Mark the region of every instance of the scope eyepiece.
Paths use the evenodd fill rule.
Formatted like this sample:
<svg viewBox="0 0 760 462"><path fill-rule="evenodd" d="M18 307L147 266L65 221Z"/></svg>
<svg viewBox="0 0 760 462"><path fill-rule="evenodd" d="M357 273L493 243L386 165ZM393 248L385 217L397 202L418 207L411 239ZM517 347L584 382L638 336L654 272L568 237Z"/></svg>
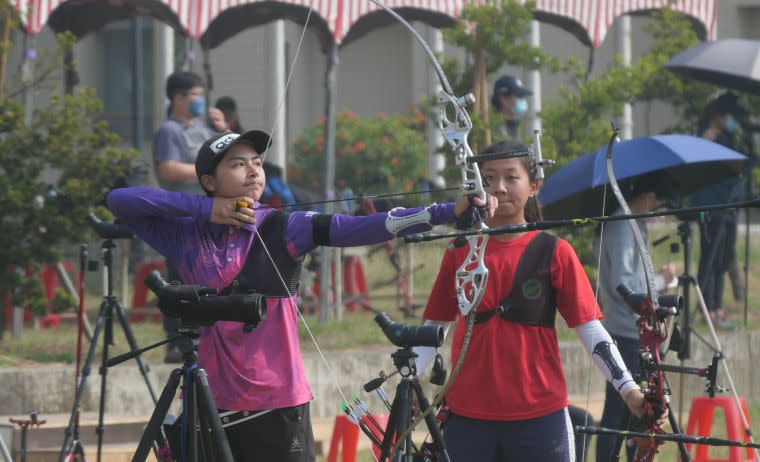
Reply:
<svg viewBox="0 0 760 462"><path fill-rule="evenodd" d="M157 270L153 270L145 279L144 282L145 286L155 293L157 294L169 284L165 281L161 275Z"/></svg>
<svg viewBox="0 0 760 462"><path fill-rule="evenodd" d="M395 322L385 313L379 313L374 319L376 323L380 326L386 336L394 345L405 348L417 346L439 347L443 344L444 338L444 330L442 326L436 325L424 325L408 326L404 324Z"/></svg>

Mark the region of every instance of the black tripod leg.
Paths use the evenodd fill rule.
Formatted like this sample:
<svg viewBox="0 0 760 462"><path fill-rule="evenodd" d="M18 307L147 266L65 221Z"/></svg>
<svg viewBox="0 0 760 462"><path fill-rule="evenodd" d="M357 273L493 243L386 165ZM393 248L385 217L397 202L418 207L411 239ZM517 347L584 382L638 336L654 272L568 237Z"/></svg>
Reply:
<svg viewBox="0 0 760 462"><path fill-rule="evenodd" d="M163 390L154 410L140 440L138 447L132 459L132 462L144 462L147 458L156 440L162 437L161 427L168 412L175 395L183 374L182 369L175 369L171 373L166 385Z"/></svg>
<svg viewBox="0 0 760 462"><path fill-rule="evenodd" d="M210 432L209 416L205 415L204 406L198 402L196 406L197 412L199 439L199 461L212 461L216 460L214 446ZM196 391L196 397L198 397L198 393Z"/></svg>
<svg viewBox="0 0 760 462"><path fill-rule="evenodd" d="M112 296L106 296L103 302L106 306L104 318L105 323L104 327L105 329L102 356L102 362L99 371L101 378L98 425L96 428L97 440L97 462L101 462L104 430L104 418L107 390L107 378L108 370L106 363L109 357L109 346L114 344L113 335L113 310L115 303L115 298ZM110 294L111 288L109 283L109 292Z"/></svg>
<svg viewBox="0 0 760 462"><path fill-rule="evenodd" d="M185 402L183 402L184 410L183 412L186 422L184 422L186 434L182 445L183 457L181 460L191 462L199 462L198 451L198 414L197 389L191 377L190 382L184 385L189 388L187 393Z"/></svg>
<svg viewBox="0 0 760 462"><path fill-rule="evenodd" d="M433 412L429 412L425 417L425 421L432 438L433 443L440 450L439 455L439 460L445 462L450 462L442 432ZM421 386L418 381L412 381L412 386L417 396L420 407L423 410L430 408L430 404L425 396Z"/></svg>
<svg viewBox="0 0 760 462"><path fill-rule="evenodd" d="M67 462L73 462L77 461L86 462L86 457L84 447L80 440L75 440L71 453L71 458Z"/></svg>
<svg viewBox="0 0 760 462"><path fill-rule="evenodd" d="M390 451L393 445L395 437L398 431L402 431L406 428L404 425L405 420L403 415L409 413L409 407L404 407L404 401L408 401L408 390L404 384L404 379L397 385L396 394L392 403L387 426L384 434L379 461L383 462L390 459Z"/></svg>
<svg viewBox="0 0 760 462"><path fill-rule="evenodd" d="M199 413L204 415L210 430L211 439L214 443L215 453L214 461L225 462L233 462L231 450L220 420L217 409L210 391L208 380L205 370L201 369L196 369L194 375L194 379L199 406Z"/></svg>
<svg viewBox="0 0 760 462"><path fill-rule="evenodd" d="M104 301L101 305L95 328L90 345L81 372L81 378L76 391L74 402L70 416L68 425L65 431L65 438L59 456L59 462L64 462L66 454L70 447L71 443L71 439L76 425L78 425L76 417L85 388L87 379L91 371L91 367L97 345L98 340L105 321L104 312L107 306Z"/></svg>
<svg viewBox="0 0 760 462"><path fill-rule="evenodd" d="M396 438L407 429L411 425L412 405L412 389L410 385L410 380L402 379L397 386L396 393L389 418L389 426L386 430L386 434L383 442L385 447L387 438L389 443L391 443L388 447L388 460L394 460L397 462L401 462L403 453L412 455L412 437L411 432L403 443L399 443L399 448L396 454L390 454L394 437ZM389 427L392 431L389 438L388 434ZM394 409L396 412L394 416Z"/></svg>
<svg viewBox="0 0 760 462"><path fill-rule="evenodd" d="M620 460L623 447L623 444L625 440L625 435L618 435L616 438L615 444L610 460L612 462L617 462ZM632 415L629 408L625 405L623 415L621 421L621 426L618 428L625 429L630 429L633 422Z"/></svg>
<svg viewBox="0 0 760 462"><path fill-rule="evenodd" d="M140 350L132 331L123 306L117 301L115 301L115 310L124 333L130 347L131 351ZM144 379L154 404L157 402L157 396L149 377L149 367L144 362L141 355L137 355L135 358L140 372Z"/></svg>
<svg viewBox="0 0 760 462"><path fill-rule="evenodd" d="M667 405L668 413L669 413L668 417L672 430L674 434L682 434L682 431L678 424L678 422L673 411L671 404L668 401ZM681 462L690 462L690 457L684 442L678 442L677 444L678 446L680 457Z"/></svg>

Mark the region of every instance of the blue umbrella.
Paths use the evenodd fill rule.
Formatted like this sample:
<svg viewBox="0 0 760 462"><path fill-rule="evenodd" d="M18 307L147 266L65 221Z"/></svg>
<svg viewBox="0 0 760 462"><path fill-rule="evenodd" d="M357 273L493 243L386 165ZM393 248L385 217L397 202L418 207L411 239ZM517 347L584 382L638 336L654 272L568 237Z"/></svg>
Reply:
<svg viewBox="0 0 760 462"><path fill-rule="evenodd" d="M625 180L655 171L666 171L677 183L680 194L684 196L728 178L738 176L747 158L742 154L706 139L684 135L662 135L636 138L615 144L612 157L615 175L618 180ZM604 187L607 183L606 164L606 145L595 152L585 154L561 168L548 179L539 194L539 200L543 208L544 215L548 220L602 215L601 204ZM615 201L614 195L608 194L608 201Z"/></svg>

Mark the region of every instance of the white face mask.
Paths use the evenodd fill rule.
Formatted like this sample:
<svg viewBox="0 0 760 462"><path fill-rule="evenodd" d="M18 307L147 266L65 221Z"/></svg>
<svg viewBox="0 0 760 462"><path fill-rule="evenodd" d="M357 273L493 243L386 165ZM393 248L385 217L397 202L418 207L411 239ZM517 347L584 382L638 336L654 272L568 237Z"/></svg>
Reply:
<svg viewBox="0 0 760 462"><path fill-rule="evenodd" d="M514 115L518 116L522 115L526 113L528 109L528 104L526 99L524 98L519 98L516 103L512 110L511 110Z"/></svg>
<svg viewBox="0 0 760 462"><path fill-rule="evenodd" d="M732 115L728 115L724 124L724 128L727 132L731 133L734 132L740 128L740 126L738 122Z"/></svg>

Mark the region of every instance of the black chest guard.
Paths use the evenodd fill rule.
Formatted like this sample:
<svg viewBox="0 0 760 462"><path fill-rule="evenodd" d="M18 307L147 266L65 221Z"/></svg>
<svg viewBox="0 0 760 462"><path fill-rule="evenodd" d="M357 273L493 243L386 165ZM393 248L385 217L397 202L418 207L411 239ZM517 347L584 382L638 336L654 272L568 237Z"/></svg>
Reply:
<svg viewBox="0 0 760 462"><path fill-rule="evenodd" d="M528 325L554 328L556 313L556 294L551 281L551 272L553 256L558 240L556 236L540 231L529 243L520 258L515 274L511 291L496 309L476 313L475 323L479 324L487 321L495 315L499 315L502 319Z"/></svg>
<svg viewBox="0 0 760 462"><path fill-rule="evenodd" d="M280 211L274 211L267 216L259 228L242 269L236 278L225 291L254 292L270 297L288 297L296 294L301 273L304 257L293 259L288 252L285 240L285 232L288 220L288 214ZM283 285L280 275L287 286L287 291Z"/></svg>

